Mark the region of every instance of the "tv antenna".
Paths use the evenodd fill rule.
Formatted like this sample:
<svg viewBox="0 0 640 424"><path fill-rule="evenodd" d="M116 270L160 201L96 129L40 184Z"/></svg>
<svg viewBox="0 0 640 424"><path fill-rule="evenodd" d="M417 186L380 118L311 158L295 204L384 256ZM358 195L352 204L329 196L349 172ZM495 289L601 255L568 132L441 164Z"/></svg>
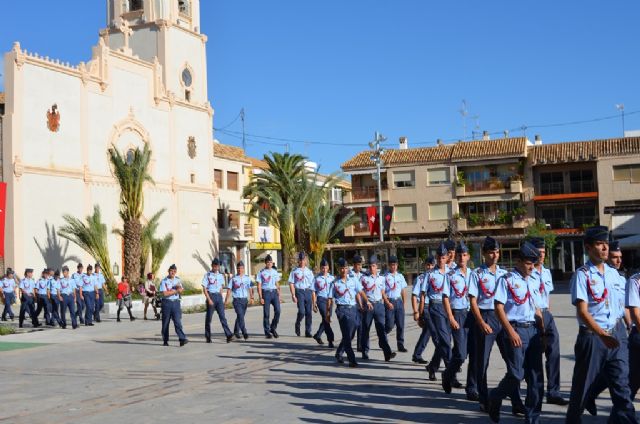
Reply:
<svg viewBox="0 0 640 424"><path fill-rule="evenodd" d="M461 108L459 112L462 118L463 126L463 140L466 140L467 136L467 125L466 120L469 113L467 103L465 99L463 99Z"/></svg>

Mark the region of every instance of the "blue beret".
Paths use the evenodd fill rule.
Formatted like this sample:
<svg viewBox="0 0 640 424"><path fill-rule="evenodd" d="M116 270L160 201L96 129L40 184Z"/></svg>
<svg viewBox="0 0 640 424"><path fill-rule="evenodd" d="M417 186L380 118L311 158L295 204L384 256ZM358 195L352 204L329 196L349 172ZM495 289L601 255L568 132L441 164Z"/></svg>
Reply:
<svg viewBox="0 0 640 424"><path fill-rule="evenodd" d="M25 270L25 274L29 273L34 271L33 268L26 268Z"/></svg>
<svg viewBox="0 0 640 424"><path fill-rule="evenodd" d="M485 251L491 251L500 249L500 245L499 245L498 241L491 237L487 236L484 241L482 246L482 250Z"/></svg>
<svg viewBox="0 0 640 424"><path fill-rule="evenodd" d="M272 262L273 260L271 256L272 255L267 254L269 255L266 255L265 260L264 258L265 263L268 262Z"/></svg>
<svg viewBox="0 0 640 424"><path fill-rule="evenodd" d="M6 275L14 275L14 270L13 272L12 268L7 268L6 271Z"/></svg>
<svg viewBox="0 0 640 424"><path fill-rule="evenodd" d="M397 264L398 262L398 258L394 255L393 255L389 257L388 263L391 264Z"/></svg>
<svg viewBox="0 0 640 424"><path fill-rule="evenodd" d="M444 244L448 251L455 250L456 245L455 241L449 239L445 241Z"/></svg>
<svg viewBox="0 0 640 424"><path fill-rule="evenodd" d="M329 265L328 261L324 258L320 261L320 266L327 266Z"/></svg>
<svg viewBox="0 0 640 424"><path fill-rule="evenodd" d="M298 261L304 260L306 257L306 256L305 252L299 252L298 255Z"/></svg>
<svg viewBox="0 0 640 424"><path fill-rule="evenodd" d="M211 265L220 265L220 260L218 258L214 258L212 261Z"/></svg>
<svg viewBox="0 0 640 424"><path fill-rule="evenodd" d="M437 249L436 250L436 254L439 256L443 256L448 254L448 250L444 242L441 242Z"/></svg>
<svg viewBox="0 0 640 424"><path fill-rule="evenodd" d="M361 264L363 261L361 256L356 254L351 261L355 264Z"/></svg>
<svg viewBox="0 0 640 424"><path fill-rule="evenodd" d="M433 255L428 255L430 256L426 257L424 263L427 264L435 265L436 261Z"/></svg>
<svg viewBox="0 0 640 424"><path fill-rule="evenodd" d="M169 268L169 270L177 270L177 268L175 264L172 264Z"/></svg>
<svg viewBox="0 0 640 424"><path fill-rule="evenodd" d="M619 241L613 241L609 242L609 251L612 252L620 252L621 250L620 246Z"/></svg>
<svg viewBox="0 0 640 424"><path fill-rule="evenodd" d="M520 259L525 260L529 260L533 262L538 262L540 253L537 247L536 247L528 241L524 241L520 247L519 251L519 255Z"/></svg>
<svg viewBox="0 0 640 424"><path fill-rule="evenodd" d="M544 238L540 237L531 237L525 240L535 247L539 249L541 249L545 248L545 242Z"/></svg>
<svg viewBox="0 0 640 424"><path fill-rule="evenodd" d="M608 227L604 226L594 226L586 229L584 236L584 240L587 242L603 241L608 242L609 238L609 232Z"/></svg>
<svg viewBox="0 0 640 424"><path fill-rule="evenodd" d="M371 256L369 260L369 264L372 265L372 264L376 264L378 263L378 259L376 255L375 254Z"/></svg>
<svg viewBox="0 0 640 424"><path fill-rule="evenodd" d="M66 265L62 267L62 271L64 272L65 271L69 271L68 265L67 267Z"/></svg>
<svg viewBox="0 0 640 424"><path fill-rule="evenodd" d="M236 265L236 267L244 267L244 263L241 259Z"/></svg>
<svg viewBox="0 0 640 424"><path fill-rule="evenodd" d="M82 263L78 263L77 266L77 268L83 267L83 264Z"/></svg>
<svg viewBox="0 0 640 424"><path fill-rule="evenodd" d="M461 240L459 244L455 249L456 253L468 253L469 251L468 247L465 245L464 241Z"/></svg>
<svg viewBox="0 0 640 424"><path fill-rule="evenodd" d="M339 258L337 262L339 267L347 267L348 265L346 260L342 257L340 258Z"/></svg>

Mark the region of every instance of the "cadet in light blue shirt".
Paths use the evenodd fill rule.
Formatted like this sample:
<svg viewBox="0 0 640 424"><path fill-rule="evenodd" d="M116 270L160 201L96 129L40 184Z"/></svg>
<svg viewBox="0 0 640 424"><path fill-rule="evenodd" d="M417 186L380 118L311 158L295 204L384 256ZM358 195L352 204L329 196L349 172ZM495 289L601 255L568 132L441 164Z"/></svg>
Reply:
<svg viewBox="0 0 640 424"><path fill-rule="evenodd" d="M15 276L14 272L11 268L7 268L5 277L1 280L0 284L2 287L2 293L4 305L2 316L2 321L6 321L8 316L13 322L14 318L14 314L10 306L16 301L16 296L17 286L14 278Z"/></svg>
<svg viewBox="0 0 640 424"><path fill-rule="evenodd" d="M214 312L216 312L226 337L227 344L231 341L233 336L227 322L225 314L225 303L222 296L222 291L225 286L224 276L220 272L220 262L218 258L214 258L211 264L212 269L204 275L201 285L207 302L207 310L205 316L205 338L207 343L212 343L211 320Z"/></svg>
<svg viewBox="0 0 640 424"><path fill-rule="evenodd" d="M179 343L181 347L187 344L188 340L183 331L181 320L181 308L179 299L184 290L181 280L176 276L177 272L176 264L172 264L168 270L168 276L162 280L159 289L163 296L161 309L162 315L162 328L163 346L168 346L169 334L169 325L173 319L175 331L179 339Z"/></svg>
<svg viewBox="0 0 640 424"><path fill-rule="evenodd" d="M404 305L405 303L405 294L404 290L407 286L406 280L402 274L398 272L398 258L395 256L390 256L389 261L389 271L385 276L385 292L390 302L386 305L385 320L385 330L388 335L396 326L396 332L397 350L400 352L408 352L404 345L405 311Z"/></svg>
<svg viewBox="0 0 640 424"><path fill-rule="evenodd" d="M237 317L234 326L234 336L239 339L241 332L244 340L248 340L248 333L245 324L245 316L248 304L253 303L253 295L252 282L249 276L244 274L245 270L244 261L239 261L236 265L238 273L229 280L225 302L227 304L231 294L233 298L233 306Z"/></svg>
<svg viewBox="0 0 640 424"><path fill-rule="evenodd" d="M94 318L96 322L101 322L100 312L101 312L104 306L104 297L109 294L108 291L105 278L103 273L101 273L101 268L99 263L96 263L95 266L94 278L96 289L97 296L96 301L94 312Z"/></svg>
<svg viewBox="0 0 640 424"><path fill-rule="evenodd" d="M36 290L38 295L38 299L36 311L36 316L39 317L40 313L44 310L45 325L50 326L54 325L51 315L51 303L49 297L49 271L47 267L41 272L41 278L37 281L36 286Z"/></svg>
<svg viewBox="0 0 640 424"><path fill-rule="evenodd" d="M502 325L503 330L508 337L503 344L505 363L508 371L496 388L489 393L488 408L489 417L494 423L499 421L502 400L519 390L520 382L525 379L527 383L527 392L525 408L525 421L529 423L538 423L542 404L542 395L544 387L544 377L542 361L541 324L541 314L535 303L539 293L538 281L530 277L535 265L539 260L539 250L526 240L520 247L515 268L511 272L501 276L498 281L494 297L496 313Z"/></svg>
<svg viewBox="0 0 640 424"><path fill-rule="evenodd" d="M52 314L52 320L57 323L61 327L63 327L63 322L60 317L60 311L62 300L60 292L61 287L60 280L60 271L56 270L52 277L49 281L49 289Z"/></svg>
<svg viewBox="0 0 640 424"><path fill-rule="evenodd" d="M94 326L93 322L92 322L96 305L96 301L99 295L96 291L96 282L95 277L93 274L93 268L91 264L87 266L87 273L82 276L82 285L80 288L80 296L84 303L85 309L85 314L84 318L85 322L85 326Z"/></svg>
<svg viewBox="0 0 640 424"><path fill-rule="evenodd" d="M83 264L78 262L77 267L77 271L70 277L74 280L75 286L75 290L76 308L75 313L79 320L80 324L84 324L84 313L85 305L83 297L80 294L81 288L83 287L84 277L85 277Z"/></svg>
<svg viewBox="0 0 640 424"><path fill-rule="evenodd" d="M25 278L20 283L19 287L21 294L21 303L19 317L19 328L23 328L23 322L24 322L27 311L31 319L33 327L36 328L40 326L35 310L34 304L36 296L36 283L32 277L33 275L33 269L27 268L25 271Z"/></svg>
<svg viewBox="0 0 640 424"><path fill-rule="evenodd" d="M629 375L631 394L632 399L635 399L637 393L640 388L640 298L640 272L630 277L626 287L626 305L629 311L633 324L629 338L629 357L630 371Z"/></svg>
<svg viewBox="0 0 640 424"><path fill-rule="evenodd" d="M455 269L458 265L455 261L455 255L456 243L453 239L449 239L444 242L444 243L447 250L448 258L447 256L446 266L447 272L448 272Z"/></svg>
<svg viewBox="0 0 640 424"><path fill-rule="evenodd" d="M73 329L78 328L75 310L76 298L76 280L70 277L69 276L69 269L67 266L63 266L62 271L63 275L59 282L60 283L59 298L61 302L60 311L60 318L62 322L62 329L66 328L66 311L68 308L71 319Z"/></svg>
<svg viewBox="0 0 640 424"><path fill-rule="evenodd" d="M295 324L295 332L298 337L301 333L300 328L303 316L305 320L305 337L312 338L312 313L313 305L312 286L314 282L314 276L312 271L306 267L307 255L303 252L298 253L298 266L291 271L289 278L289 285L293 303L297 304L298 311Z"/></svg>
<svg viewBox="0 0 640 424"><path fill-rule="evenodd" d="M270 254L265 257L265 267L257 274L256 279L258 286L258 291L260 302L263 306L263 329L266 338L278 337L277 328L280 316L280 312L281 294L279 282L279 275L273 267L273 260ZM270 308L273 304L274 312L274 317L270 324Z"/></svg>
<svg viewBox="0 0 640 424"><path fill-rule="evenodd" d="M320 263L320 268L321 272L315 277L312 287L312 300L314 312L320 312L321 318L321 322L317 331L313 337L316 342L321 345L324 343L321 337L324 332L327 332L328 347L333 349L334 334L329 321L327 321L327 301L329 294L331 291L334 278L329 272L329 264L327 260L323 258ZM329 310L329 314L331 314L332 310Z"/></svg>
<svg viewBox="0 0 640 424"><path fill-rule="evenodd" d="M424 283L426 277L435 266L435 257L429 256L424 261L425 272L419 275L414 283L412 291L412 299L413 319L421 328L421 333L414 349L412 361L419 364L425 364L428 362L421 357L431 336L435 332L431 330L431 321L428 317L428 312L426 309L428 306L428 298L425 302L424 290L425 291Z"/></svg>
<svg viewBox="0 0 640 424"><path fill-rule="evenodd" d="M391 350L385 329L385 304L387 308L390 303L385 292L385 278L378 273L378 258L374 255L369 259L370 275L364 276L361 280L363 291L369 302L373 305L373 309L367 309L363 311L363 317L361 335L362 358L366 360L370 358L368 356L370 336L369 335L372 323L375 323L376 332L378 337L379 346L383 351L385 361L389 361L397 355Z"/></svg>
<svg viewBox="0 0 640 424"><path fill-rule="evenodd" d="M637 422L629 384L629 359L628 350L621 346L626 335L626 331L623 321L619 319L614 291L614 285L619 277L618 272L604 262L608 259L609 237L608 228L603 226L589 227L585 232L584 244L590 260L575 272L571 280L571 302L576 306L579 328L575 349L575 364L569 406L566 418L566 422L579 422L590 390L599 374L603 374L607 382L613 405L608 422L632 423Z"/></svg>

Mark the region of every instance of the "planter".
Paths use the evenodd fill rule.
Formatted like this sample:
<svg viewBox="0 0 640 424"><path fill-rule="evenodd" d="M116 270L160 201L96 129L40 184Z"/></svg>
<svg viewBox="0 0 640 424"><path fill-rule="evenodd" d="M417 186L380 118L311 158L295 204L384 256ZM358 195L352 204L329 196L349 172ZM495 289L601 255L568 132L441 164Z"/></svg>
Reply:
<svg viewBox="0 0 640 424"><path fill-rule="evenodd" d="M466 191L464 185L460 186L456 185L455 188L455 193L457 197L460 197L465 196Z"/></svg>
<svg viewBox="0 0 640 424"><path fill-rule="evenodd" d="M510 192L515 193L521 193L523 189L522 186L522 181L520 180L512 180L510 183Z"/></svg>
<svg viewBox="0 0 640 424"><path fill-rule="evenodd" d="M465 231L468 229L467 224L467 219L463 218L456 219L456 225L457 231Z"/></svg>

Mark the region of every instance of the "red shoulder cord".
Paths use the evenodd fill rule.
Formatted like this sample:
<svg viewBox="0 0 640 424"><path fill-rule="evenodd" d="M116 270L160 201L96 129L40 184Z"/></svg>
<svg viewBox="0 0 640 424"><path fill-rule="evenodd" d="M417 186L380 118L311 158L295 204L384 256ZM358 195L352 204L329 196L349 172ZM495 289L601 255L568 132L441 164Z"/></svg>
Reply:
<svg viewBox="0 0 640 424"><path fill-rule="evenodd" d="M507 287L514 301L517 305L521 305L528 301L529 297L530 297L530 293L528 289L524 297L522 298L518 297L510 284L508 279L505 278Z"/></svg>
<svg viewBox="0 0 640 424"><path fill-rule="evenodd" d="M453 289L454 293L457 298L461 298L465 296L468 291L468 286L465 281L465 286L463 290L462 291L458 291L455 284L455 280L454 280L451 285L452 289Z"/></svg>
<svg viewBox="0 0 640 424"><path fill-rule="evenodd" d="M607 298L608 292L607 288L605 287L601 297L596 296L591 287L591 285L590 280L588 275L585 270L585 274L587 287L589 294L597 304L601 303Z"/></svg>

